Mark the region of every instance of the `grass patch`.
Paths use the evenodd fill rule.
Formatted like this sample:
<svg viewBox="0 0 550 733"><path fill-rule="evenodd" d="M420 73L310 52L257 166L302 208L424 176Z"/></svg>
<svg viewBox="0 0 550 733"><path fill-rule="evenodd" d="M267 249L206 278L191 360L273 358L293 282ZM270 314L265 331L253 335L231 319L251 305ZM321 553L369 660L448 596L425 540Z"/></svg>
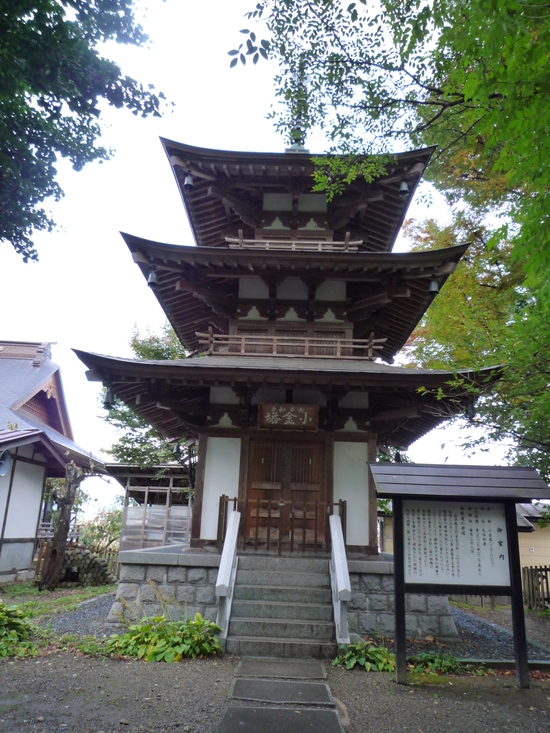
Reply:
<svg viewBox="0 0 550 733"><path fill-rule="evenodd" d="M30 583L16 583L0 587L0 598L11 605L18 605L31 619L46 619L60 613L74 610L81 602L116 590L116 585L99 586L69 589L61 589L50 592L46 590L40 592L36 584Z"/></svg>

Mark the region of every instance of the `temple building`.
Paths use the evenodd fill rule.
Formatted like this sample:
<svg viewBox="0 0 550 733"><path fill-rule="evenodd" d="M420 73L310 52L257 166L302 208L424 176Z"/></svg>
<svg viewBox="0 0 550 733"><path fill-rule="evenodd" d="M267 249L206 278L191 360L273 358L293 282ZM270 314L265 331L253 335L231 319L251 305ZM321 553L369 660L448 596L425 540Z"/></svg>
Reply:
<svg viewBox="0 0 550 733"><path fill-rule="evenodd" d="M395 155L384 176L370 183L357 178L329 203L324 193L312 193L313 160L303 148L279 154L208 150L163 140L196 243L185 246L159 243L128 234L122 235L133 257L190 357L179 361L141 361L77 351L89 370L88 379L96 380L169 438L185 438L198 444L191 548L221 543L229 511L241 511L240 547L271 552L321 551L327 547L329 516L340 514L348 553L378 554L376 493L367 467L382 446L404 449L447 419L470 408L475 398L467 387L491 381L491 371L457 374L393 366L392 362L465 253L468 244L433 251L392 253L408 205L434 149L424 149Z"/></svg>

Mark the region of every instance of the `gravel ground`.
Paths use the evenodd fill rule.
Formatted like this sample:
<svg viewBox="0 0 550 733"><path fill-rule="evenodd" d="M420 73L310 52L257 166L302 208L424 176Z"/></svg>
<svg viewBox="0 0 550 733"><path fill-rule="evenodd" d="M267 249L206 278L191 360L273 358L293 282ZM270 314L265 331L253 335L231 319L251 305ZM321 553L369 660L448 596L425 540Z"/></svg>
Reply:
<svg viewBox="0 0 550 733"><path fill-rule="evenodd" d="M409 641L407 646L409 655L422 651L440 649L459 658L484 660L514 660L514 649L512 633L506 629L456 607L451 607L451 612L459 634L460 639L456 641L443 643L431 642L419 642ZM540 643L543 639L541 634L537 635L537 643L528 643L528 660L550 660L550 633L546 634L546 646Z"/></svg>
<svg viewBox="0 0 550 733"><path fill-rule="evenodd" d="M214 733L223 715L230 684L239 659L229 655L209 660L189 660L172 665L80 657L68 654L55 654L49 656L12 662L0 661L0 733L94 733L120 731L147 733Z"/></svg>
<svg viewBox="0 0 550 733"><path fill-rule="evenodd" d="M412 654L423 650L440 649L459 658L482 659L495 659L514 660L513 640L511 632L480 617L453 606L451 610L461 640L441 644L434 642L408 642L408 651ZM108 636L121 630L121 626L106 623L105 619L113 602L113 594L108 594L84 602L74 611L57 615L42 623L59 634L68 633L85 635ZM550 660L550 626L546 621L538 622L547 630L546 636L540 631L531 630L539 643L528 645L528 658L532 660ZM546 639L546 648L541 644Z"/></svg>
<svg viewBox="0 0 550 733"><path fill-rule="evenodd" d="M550 731L550 687L548 681L532 681L530 690L518 690L513 677L482 677L439 678L436 684L413 686L396 685L391 674L366 673L360 668L349 672L339 668L330 668L328 681L340 711L342 723L346 733L393 733L404 731L415 733L440 733L444 731L459 733L513 731L517 733L545 733Z"/></svg>
<svg viewBox="0 0 550 733"><path fill-rule="evenodd" d="M66 653L55 653L35 659L0 661L0 733L112 733L119 731L142 733L215 733L227 706L227 696L239 659L229 655L209 660L188 660L176 665L168 665L85 657ZM534 679L530 690L517 690L514 676L439 678L427 685L420 675L413 687L397 686L390 674L366 674L362 669L347 671L327 665L328 681L339 708L346 733L410 731L414 733L438 733L446 729L458 733L469 733L473 730L550 733L550 680ZM510 633L460 609L452 608L462 641L446 645L443 649L460 657L510 658L514 655ZM59 633L107 635L118 629L103 622L112 602L112 594L83 603L74 611L55 616L46 624ZM550 653L534 646L530 651L531 658L550 658ZM411 651L437 645L424 643L410 645Z"/></svg>
<svg viewBox="0 0 550 733"><path fill-rule="evenodd" d="M108 636L119 631L123 626L105 622L114 600L114 593L108 593L83 602L73 611L57 614L41 622L41 626L49 628L59 634L70 634L91 635L99 637Z"/></svg>

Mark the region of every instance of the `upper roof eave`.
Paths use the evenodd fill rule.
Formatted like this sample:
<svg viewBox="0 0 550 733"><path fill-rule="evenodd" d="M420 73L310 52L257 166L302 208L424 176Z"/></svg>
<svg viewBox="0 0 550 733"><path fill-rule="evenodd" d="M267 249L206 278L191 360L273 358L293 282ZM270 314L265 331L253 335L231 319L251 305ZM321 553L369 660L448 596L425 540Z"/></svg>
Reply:
<svg viewBox="0 0 550 733"><path fill-rule="evenodd" d="M220 247L228 230L234 235L242 228L246 237L252 237L261 217L258 195L266 186L289 190L298 187L303 192L311 192L313 185L314 157L324 157L307 153L290 154L285 153L225 151L200 148L160 138L170 164L196 242L211 247ZM360 177L347 187L342 197L329 204L329 217L336 241L343 239L348 225L357 230L354 236L365 238L364 246L372 251L388 251L392 249L415 191L436 147L431 147L405 152L384 154L389 156L385 174L370 183ZM348 195L355 196L368 191L381 195L373 199L359 221L353 219L355 214L351 213L349 219L341 219L342 212L337 211ZM406 179L409 187L409 197L401 198L398 194L399 182ZM221 202L229 190L234 194L238 188L240 192L229 204L229 209ZM194 176L194 185L189 191L185 183L188 175ZM256 193L250 201L249 196L252 187ZM235 200L240 201L244 208L235 205Z"/></svg>
<svg viewBox="0 0 550 733"><path fill-rule="evenodd" d="M267 152L234 151L204 148L177 142L161 136L160 141L169 157L171 148L190 157L202 160L207 159L212 161L219 160L225 162L250 160L255 162L268 161L279 165L283 160L285 165L293 161L300 165L311 161L312 157L335 157L322 153L315 153L309 152L305 153ZM389 154L399 160L405 160L423 157L429 160L438 146L434 145L409 151Z"/></svg>

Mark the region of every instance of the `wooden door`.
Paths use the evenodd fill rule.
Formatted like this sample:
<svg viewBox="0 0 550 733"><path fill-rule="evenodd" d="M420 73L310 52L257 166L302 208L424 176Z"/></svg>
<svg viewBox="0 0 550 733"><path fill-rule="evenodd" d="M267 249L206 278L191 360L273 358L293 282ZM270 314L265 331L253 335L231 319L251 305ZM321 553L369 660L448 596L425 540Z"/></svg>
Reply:
<svg viewBox="0 0 550 733"><path fill-rule="evenodd" d="M324 443L251 441L248 477L246 523L246 543L272 550L277 549L281 532L281 542L306 549L306 545L324 543L326 514L324 464Z"/></svg>

